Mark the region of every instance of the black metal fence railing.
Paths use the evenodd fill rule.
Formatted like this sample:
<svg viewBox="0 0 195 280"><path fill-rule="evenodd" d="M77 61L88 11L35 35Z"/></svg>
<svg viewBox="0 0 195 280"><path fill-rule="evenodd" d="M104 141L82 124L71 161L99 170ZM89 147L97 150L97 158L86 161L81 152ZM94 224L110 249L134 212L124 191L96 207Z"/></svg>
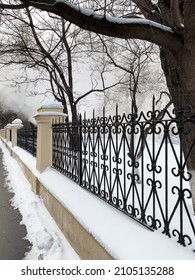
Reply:
<svg viewBox="0 0 195 280"><path fill-rule="evenodd" d="M68 177L69 177L75 181L75 182L80 183L80 148L80 127L79 123L60 123L58 124L53 124L53 167Z"/></svg>
<svg viewBox="0 0 195 280"><path fill-rule="evenodd" d="M17 133L17 145L22 148L29 152L30 153L34 156L36 156L37 138L37 128L35 127L33 128L23 128L18 130Z"/></svg>
<svg viewBox="0 0 195 280"><path fill-rule="evenodd" d="M171 114L167 111L161 112L155 109L154 102L153 109L145 114L143 112L138 115L134 113L120 116L117 111L114 117L106 116L88 119L84 119L76 124L63 124L53 125L53 166L61 172L71 178L84 188L148 228L154 230L161 228L163 233L170 237L177 237L177 242L184 246L195 243L195 226L192 205L192 195L189 183L192 179L192 175L187 168L191 154L195 149L195 137L189 137L189 150L183 153L186 139L195 129L195 119L186 117L183 111Z"/></svg>

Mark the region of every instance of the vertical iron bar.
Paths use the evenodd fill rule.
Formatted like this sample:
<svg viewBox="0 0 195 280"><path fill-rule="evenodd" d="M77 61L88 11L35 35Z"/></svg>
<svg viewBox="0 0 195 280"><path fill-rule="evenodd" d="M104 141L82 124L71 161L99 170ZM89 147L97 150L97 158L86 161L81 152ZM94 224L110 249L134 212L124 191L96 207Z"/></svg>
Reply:
<svg viewBox="0 0 195 280"><path fill-rule="evenodd" d="M168 137L169 133L168 126L168 121L165 121L165 131L164 129L165 137L165 216L164 214L165 218L164 227L165 234L170 236L169 229L169 219L168 215L169 211L169 207L168 190L168 158Z"/></svg>
<svg viewBox="0 0 195 280"><path fill-rule="evenodd" d="M83 129L84 136L83 140L84 148L84 161L85 177L84 179L85 183L85 188L86 186L86 180L87 176L86 178L87 171L86 160L87 162L86 155L86 144L87 146L86 141L87 141L86 139L87 127L86 112L84 112L84 116Z"/></svg>
<svg viewBox="0 0 195 280"><path fill-rule="evenodd" d="M153 215L152 224L152 228L157 229L156 224L156 200L155 202L156 196L156 163L155 146L156 142L155 131L155 98L153 95L153 105L152 112L153 110L152 119L152 185L153 203Z"/></svg>
<svg viewBox="0 0 195 280"><path fill-rule="evenodd" d="M112 160L111 162L112 154L111 144L112 136L112 123L111 123L108 128L109 128L109 132L108 130L109 136L108 134L109 142L109 166L110 170L109 175L109 184L110 182L109 191L109 201L112 202ZM110 115L110 120L112 120L111 117Z"/></svg>
<svg viewBox="0 0 195 280"><path fill-rule="evenodd" d="M88 133L87 137L88 141L88 169L89 171L88 176L89 188L91 191L91 135L90 131L91 127L91 123L89 119L89 123L87 129L88 129Z"/></svg>
<svg viewBox="0 0 195 280"><path fill-rule="evenodd" d="M126 125L128 124L124 123L123 134L123 139L124 137L123 142L123 183L124 187L122 196L123 198L123 208L126 213L127 211L127 201L126 184L126 147L125 149L126 140L127 134L126 136L127 131L126 130Z"/></svg>
<svg viewBox="0 0 195 280"><path fill-rule="evenodd" d="M95 142L95 112L93 108L93 113L92 128L92 138L93 136L92 141L92 155L93 163L92 167L93 165L92 171L93 181L92 179L93 189L94 193L95 191L95 144L94 146Z"/></svg>
<svg viewBox="0 0 195 280"><path fill-rule="evenodd" d="M119 184L118 180L119 180L118 176L118 172L119 166L118 168L119 156L118 142L119 126L118 128L119 124L119 120L118 107L117 105L116 120L116 178L117 194L117 203L116 205L118 208L119 204L118 205L119 201L118 203L119 195Z"/></svg>
<svg viewBox="0 0 195 280"><path fill-rule="evenodd" d="M81 187L82 183L82 175L83 177L82 170L83 170L82 165L82 117L80 113L79 124L79 138L80 142L79 147L79 160L78 165L79 163L79 167L78 169L80 173L79 176L79 183Z"/></svg>
<svg viewBox="0 0 195 280"><path fill-rule="evenodd" d="M104 191L104 198L106 198L106 174L105 163L106 163L105 159L106 155L105 148L105 107L103 107L103 177L104 187L103 185Z"/></svg>
<svg viewBox="0 0 195 280"><path fill-rule="evenodd" d="M101 188L101 183L100 179L101 181L100 177L101 179L100 174L100 161L101 163L100 158L100 140L101 142L100 137L101 137L100 133L100 129L101 127L99 121L99 117L97 120L97 144L98 148L97 155L97 162L98 160L97 164L98 172L97 178L98 176L97 182L98 180L98 195L100 195L101 191L100 192Z"/></svg>
<svg viewBox="0 0 195 280"><path fill-rule="evenodd" d="M180 181L179 192L180 208L180 226L179 243L183 245L184 245L183 232L183 194L184 196L183 189L183 176L184 172L183 159L183 134L184 130L183 123L183 111L181 108L179 123L180 121L179 127L180 125L180 132L179 130L180 138L180 154L179 171L179 177Z"/></svg>
<svg viewBox="0 0 195 280"><path fill-rule="evenodd" d="M141 221L145 223L146 221L145 215L146 217L145 208L145 200L144 189L145 191L144 184L145 184L144 179L145 181L144 172L144 148L145 144L144 141L146 141L145 136L144 129L144 125L145 124L141 123L141 132L140 130L141 136L140 134L141 138L141 179L140 177L141 183Z"/></svg>
<svg viewBox="0 0 195 280"><path fill-rule="evenodd" d="M132 170L132 202L133 216L135 216L135 154L134 156L135 150L134 152L135 148L134 146L135 128L135 111L134 100L132 100L132 121L131 138L131 154Z"/></svg>

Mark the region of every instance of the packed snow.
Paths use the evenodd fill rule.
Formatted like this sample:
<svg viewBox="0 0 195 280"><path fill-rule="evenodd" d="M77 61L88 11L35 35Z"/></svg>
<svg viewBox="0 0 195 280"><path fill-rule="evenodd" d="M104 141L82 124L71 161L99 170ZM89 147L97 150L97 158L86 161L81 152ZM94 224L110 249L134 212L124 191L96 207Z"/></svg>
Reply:
<svg viewBox="0 0 195 280"><path fill-rule="evenodd" d="M35 170L35 159L30 154L18 147L14 147L13 150L32 171L38 178L43 185L72 213L75 218L114 258L120 260L184 260L195 259L195 255L193 248L185 247L178 245L175 238L169 238L163 235L160 230L153 232L147 229L85 190L52 168L48 168L41 174ZM28 231L27 238L33 243L33 247L27 258L33 259L39 256L44 259L57 258L78 258L68 246L67 251L61 244L63 239L55 225L47 222L48 216L44 213L47 213L40 198L31 193L29 184L21 173L15 160L11 158L1 143L4 154L4 164L9 172L9 176L11 187L15 192L14 205L19 208L23 216L23 222L26 226ZM38 219L37 224L34 220ZM63 254L67 253L68 257ZM27 191L24 195L24 190Z"/></svg>

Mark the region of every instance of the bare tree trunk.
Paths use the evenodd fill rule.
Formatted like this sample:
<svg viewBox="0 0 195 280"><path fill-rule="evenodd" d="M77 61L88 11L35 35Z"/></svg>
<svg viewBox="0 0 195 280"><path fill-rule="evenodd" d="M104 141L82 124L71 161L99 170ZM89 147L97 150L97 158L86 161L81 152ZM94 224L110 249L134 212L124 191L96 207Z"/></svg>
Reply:
<svg viewBox="0 0 195 280"><path fill-rule="evenodd" d="M77 122L78 120L78 116L77 107L75 103L73 102L69 105L71 106L72 120L73 122Z"/></svg>
<svg viewBox="0 0 195 280"><path fill-rule="evenodd" d="M193 39L191 39L188 46L180 53L178 59L173 56L168 50L161 49L161 62L162 66L166 79L167 83L173 102L174 106L176 110L179 109L178 113L184 111L184 116L192 118L195 114L195 49L195 35ZM190 121L181 120L178 124L178 132L180 139L185 160L182 165L178 166L178 171L180 176L187 179L184 173L184 167L187 167L188 173L189 171L191 175L190 184L192 194L193 206L195 213L195 118L192 122Z"/></svg>

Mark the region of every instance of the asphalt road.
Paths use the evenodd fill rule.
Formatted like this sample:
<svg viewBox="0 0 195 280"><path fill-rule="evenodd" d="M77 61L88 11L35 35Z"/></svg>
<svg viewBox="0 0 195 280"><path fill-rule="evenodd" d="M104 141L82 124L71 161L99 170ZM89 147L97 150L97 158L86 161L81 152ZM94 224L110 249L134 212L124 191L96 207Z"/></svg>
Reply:
<svg viewBox="0 0 195 280"><path fill-rule="evenodd" d="M10 201L13 196L13 194L9 192L6 186L5 177L6 172L3 167L2 160L2 153L0 149L0 260L21 260L25 257L25 253L29 251L31 246L30 242L25 239L26 233L26 227L20 224L22 217L18 209L14 209L11 205Z"/></svg>

